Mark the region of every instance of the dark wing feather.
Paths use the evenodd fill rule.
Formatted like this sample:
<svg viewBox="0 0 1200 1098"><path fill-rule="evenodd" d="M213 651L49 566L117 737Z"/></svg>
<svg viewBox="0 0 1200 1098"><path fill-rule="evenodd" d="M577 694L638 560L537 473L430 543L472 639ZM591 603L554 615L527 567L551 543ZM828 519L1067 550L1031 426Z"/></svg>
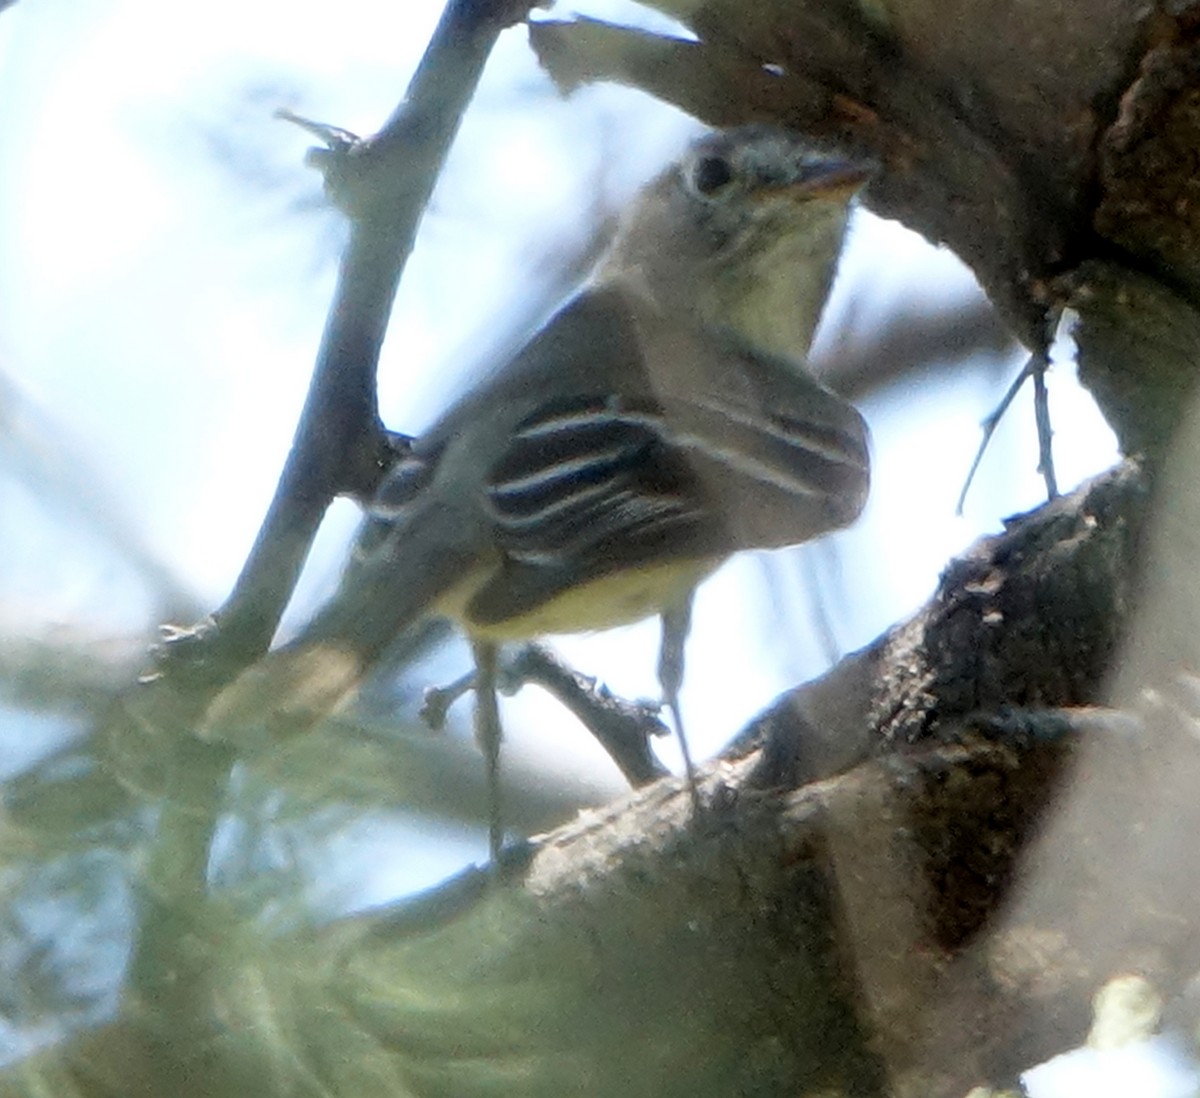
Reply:
<svg viewBox="0 0 1200 1098"><path fill-rule="evenodd" d="M712 507L683 450L674 444L662 407L651 398L593 394L548 402L519 425L503 458L496 464L489 479L487 501L506 563L498 578L480 591L471 604L472 617L484 624L534 610L564 590L626 568L678 558L704 559L722 553L726 540L721 513Z"/></svg>
<svg viewBox="0 0 1200 1098"><path fill-rule="evenodd" d="M625 569L677 560L713 561L738 550L794 545L841 526L857 515L866 496L868 459L865 425L852 407L785 360L757 354L726 332L675 325L651 312L636 312L624 291L590 290L565 307L524 349L519 360L456 406L413 451L429 462L402 470L376 512L384 525L407 512L412 495L420 499L431 468L445 466L443 493L458 485L468 514L470 498L481 501L488 521L477 524L501 559L501 569L473 598L466 612L482 626L529 614L564 591ZM480 432L478 444L496 455L481 486L467 453L459 454L455 443L465 433Z"/></svg>
<svg viewBox="0 0 1200 1098"><path fill-rule="evenodd" d="M470 613L483 624L531 611L570 587L628 568L677 559L706 560L745 549L794 545L843 525L857 515L865 499L868 467L866 432L857 411L804 375L779 378L775 362L759 384L750 368L690 397L608 396L596 394L549 401L518 425L489 479L486 497L506 566L474 599Z"/></svg>
<svg viewBox="0 0 1200 1098"><path fill-rule="evenodd" d="M661 406L649 397L590 395L549 402L517 427L504 456L494 466L488 483L487 502L498 529L501 548L513 559L550 566L563 562L581 571L581 579L631 561L620 544L626 540L644 552L661 541L660 531L678 532L680 524L699 526L715 521L685 455L674 444Z"/></svg>

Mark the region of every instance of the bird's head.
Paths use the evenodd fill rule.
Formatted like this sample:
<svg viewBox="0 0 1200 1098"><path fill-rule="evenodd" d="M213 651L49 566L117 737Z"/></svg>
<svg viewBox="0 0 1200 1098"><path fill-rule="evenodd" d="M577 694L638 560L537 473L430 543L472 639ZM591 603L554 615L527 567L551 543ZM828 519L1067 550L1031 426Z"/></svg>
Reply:
<svg viewBox="0 0 1200 1098"><path fill-rule="evenodd" d="M851 203L873 172L873 165L816 149L809 140L773 126L748 126L702 137L641 193L624 220L600 275L638 279L642 289L666 312L689 311L702 323L732 330L752 344L791 357L804 357L836 268Z"/></svg>

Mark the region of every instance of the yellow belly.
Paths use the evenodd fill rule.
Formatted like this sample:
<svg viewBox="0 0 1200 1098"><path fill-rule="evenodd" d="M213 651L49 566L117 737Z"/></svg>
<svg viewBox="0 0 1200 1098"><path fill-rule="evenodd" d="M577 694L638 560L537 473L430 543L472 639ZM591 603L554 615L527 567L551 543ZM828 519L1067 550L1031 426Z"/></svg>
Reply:
<svg viewBox="0 0 1200 1098"><path fill-rule="evenodd" d="M542 635L579 633L603 630L635 622L661 612L664 607L680 602L690 590L715 570L720 560L703 559L675 561L623 570L570 589L524 614L499 622L485 624L471 620L466 607L480 584L477 580L466 581L439 602L439 612L460 622L470 635L498 642L523 640Z"/></svg>

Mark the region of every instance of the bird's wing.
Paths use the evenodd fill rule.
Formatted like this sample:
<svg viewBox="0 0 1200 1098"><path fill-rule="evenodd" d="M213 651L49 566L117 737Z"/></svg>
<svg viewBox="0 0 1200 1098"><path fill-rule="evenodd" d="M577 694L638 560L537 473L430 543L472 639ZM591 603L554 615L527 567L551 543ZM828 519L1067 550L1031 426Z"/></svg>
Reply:
<svg viewBox="0 0 1200 1098"><path fill-rule="evenodd" d="M558 564L587 565L602 548L611 553L624 540L648 552L658 539L680 534L682 525L692 536L713 519L693 472L673 439L665 409L658 401L643 395L597 393L547 401L517 427L503 456L492 466L485 502L498 530L501 547L510 558L552 568Z"/></svg>
<svg viewBox="0 0 1200 1098"><path fill-rule="evenodd" d="M703 484L707 499L722 513L731 549L774 548L801 543L848 524L862 511L869 487L869 440L866 426L856 409L792 363L745 349L723 333L707 333L704 346L694 348L692 375L681 384L674 379L663 402L674 440Z"/></svg>
<svg viewBox="0 0 1200 1098"><path fill-rule="evenodd" d="M847 523L862 509L867 479L866 431L856 411L810 378L781 363L751 356L724 344L718 334L706 333L685 348L693 357L686 377L655 373L652 355L622 374L625 391L580 393L547 399L515 426L488 479L486 503L506 565L473 599L469 615L482 625L526 614L571 588L618 572L677 561L711 562L737 550L797 544ZM674 346L671 359L678 365L680 346Z"/></svg>
<svg viewBox="0 0 1200 1098"><path fill-rule="evenodd" d="M477 625L491 625L532 615L564 593L603 579L673 562L704 562L724 556L726 539L720 513L710 505L702 484L672 436L663 404L645 394L594 393L547 401L516 428L502 457L492 466L485 501L504 563L499 571L472 599L467 614ZM588 607L589 620L573 620L574 614L564 615L564 629L591 628L633 619L658 608L635 596L632 612ZM636 582L634 587L612 598L631 598Z"/></svg>

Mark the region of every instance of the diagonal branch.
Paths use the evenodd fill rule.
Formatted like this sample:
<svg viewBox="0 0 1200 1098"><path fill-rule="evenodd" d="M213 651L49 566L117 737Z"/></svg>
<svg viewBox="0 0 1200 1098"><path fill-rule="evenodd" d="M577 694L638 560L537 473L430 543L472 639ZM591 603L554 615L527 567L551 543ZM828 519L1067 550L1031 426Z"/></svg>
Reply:
<svg viewBox="0 0 1200 1098"><path fill-rule="evenodd" d="M501 30L525 16L531 4L524 0L450 0L404 98L378 135L360 141L342 132L338 148L309 157L325 169L327 189L351 219L351 237L344 254L309 393L273 500L231 595L209 621L192 629L168 631L157 657L165 667L184 663L203 680L220 680L249 663L267 649L329 502L338 494L366 495L403 442L385 431L378 418L375 373L394 298L423 211L491 49Z"/></svg>
<svg viewBox="0 0 1200 1098"><path fill-rule="evenodd" d="M1083 707L1097 700L1130 603L1128 573L1147 505L1145 476L1131 465L1019 519L954 562L928 606L826 676L780 701L705 778L705 812L696 819L679 781L658 782L522 848L498 885L470 871L431 895L285 940L268 936L230 950L228 915L210 901L196 907L189 940L209 962L207 1008L173 1040L160 1015L133 1010L0 1076L0 1096L48 1092L86 1095L129 1094L407 1094L438 1098L515 1093L537 1098L573 1093L642 1096L835 1093L956 1098L977 1082L1000 1080L1083 1038L1091 993L1112 972L1134 963L1164 987L1193 971L1196 952L1183 915L1193 906L1193 865L1175 889L1121 893L1137 932L1092 955L1078 919L1109 919L1109 905L1092 911L1087 891L1059 910L1030 909L1004 924L997 917L1072 757L1093 739L1117 748L1103 801L1124 806L1146 739L1124 735L1122 721ZM1093 878L1118 836L1128 841L1156 808L1152 801L1134 818L1111 812L1110 839L1092 844L1087 825L1074 831L1073 871ZM1184 728L1173 764L1200 765L1191 732ZM792 757L766 789L760 758L785 762ZM187 1059L200 1042L206 1058Z"/></svg>

